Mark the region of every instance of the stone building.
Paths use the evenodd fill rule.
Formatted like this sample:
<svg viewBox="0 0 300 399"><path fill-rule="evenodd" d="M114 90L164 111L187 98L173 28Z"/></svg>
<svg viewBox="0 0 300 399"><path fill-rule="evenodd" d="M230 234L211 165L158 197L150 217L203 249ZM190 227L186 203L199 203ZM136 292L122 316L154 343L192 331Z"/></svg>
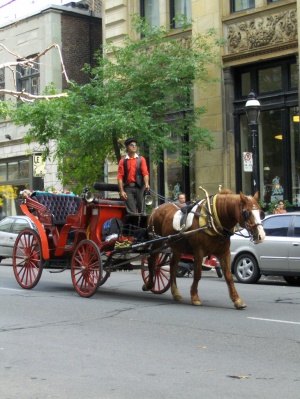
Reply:
<svg viewBox="0 0 300 399"><path fill-rule="evenodd" d="M29 57L38 54L53 44L58 44L61 50L65 68L69 79L83 84L87 82L88 78L81 70L85 63L93 63L93 53L102 45L102 34L101 15L98 11L101 7L101 1L90 0L78 5L72 2L64 6L45 6L21 18L17 21L0 27L0 43L4 46L0 47L0 64L16 60L5 48L22 57ZM5 190L10 187L14 187L16 193L26 187L34 189L50 188L61 189L61 185L56 176L56 165L49 162L42 164L38 146L34 143L29 146L22 141L27 128L18 127L7 121L0 120L0 186ZM56 88L60 91L66 88L66 82L63 76L59 53L56 49L52 49L43 56L36 67L24 70L18 70L14 73L8 69L0 69L0 87L9 90L24 90L32 94L42 94L46 86L53 82ZM7 199L5 206L7 215L12 214L16 212L14 202ZM11 96L5 95L3 99L8 100Z"/></svg>
<svg viewBox="0 0 300 399"><path fill-rule="evenodd" d="M191 198L199 196L198 186L203 186L212 194L217 192L219 185L249 194L253 192L253 176L248 163L256 151L258 158L258 171L261 199L269 202L277 198L287 199L296 206L300 204L300 183L299 179L300 155L298 95L299 80L298 61L298 11L300 2L295 0L154 0L108 0L103 3L103 38L120 44L125 34L131 34L130 23L132 14L137 13L145 17L150 24L172 26L172 34L175 40L182 34L173 21L175 15L182 13L193 20L192 30L184 33L190 35L206 32L210 28L215 28L219 36L227 40L227 45L219 51L223 66L210 71L210 75L219 79L202 90L194 88L194 104L206 107L207 111L200 123L214 134L216 145L212 151L197 151L191 155L190 166L185 168L176 163L177 156L165 153L165 163L151 172L151 187L167 197L173 198L174 189L185 191ZM253 149L253 133L249 129L245 108L249 93L253 90L256 94L261 106L258 130L258 149Z"/></svg>

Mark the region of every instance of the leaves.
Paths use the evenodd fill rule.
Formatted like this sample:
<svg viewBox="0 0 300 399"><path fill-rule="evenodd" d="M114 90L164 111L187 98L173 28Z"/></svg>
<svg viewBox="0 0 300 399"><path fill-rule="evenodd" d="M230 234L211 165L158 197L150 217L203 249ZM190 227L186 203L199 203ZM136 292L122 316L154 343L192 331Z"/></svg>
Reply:
<svg viewBox="0 0 300 399"><path fill-rule="evenodd" d="M109 43L96 54L97 66L85 65L84 70L90 77L89 83L81 86L74 84L68 89L68 97L25 104L9 111L14 124L30 127L26 136L26 143L34 141L44 148L43 155L57 159L60 177L64 184L73 184L73 191L79 191L84 185L90 185L99 178L105 160L109 158L116 162L120 159L122 143L126 137L133 136L146 147L141 150L150 149L152 162L162 162L164 149L174 153L180 144L182 151L181 163L188 164L190 152L200 148L211 149L213 145L213 138L210 132L200 126L199 121L206 109L193 106L193 85L199 85L210 82L208 68L218 63L218 56L214 49L216 42L214 38L215 33L212 29L205 35L196 35L190 38L184 31L180 40L169 39L166 28L152 28L139 17L134 15L132 23L135 30L143 38L138 40L126 37L121 47L116 47L113 43ZM57 93L51 84L46 92L53 94ZM51 152L51 144L55 140L57 144L55 152ZM183 20L185 29L190 22Z"/></svg>

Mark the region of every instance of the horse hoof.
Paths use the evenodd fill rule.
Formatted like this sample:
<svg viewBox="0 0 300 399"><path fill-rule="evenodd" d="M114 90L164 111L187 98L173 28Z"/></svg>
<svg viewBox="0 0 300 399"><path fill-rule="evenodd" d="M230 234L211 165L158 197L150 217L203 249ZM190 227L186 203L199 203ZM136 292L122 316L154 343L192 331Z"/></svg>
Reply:
<svg viewBox="0 0 300 399"><path fill-rule="evenodd" d="M190 302L193 304L191 305L196 306L202 306L202 304L200 300L195 300Z"/></svg>
<svg viewBox="0 0 300 399"><path fill-rule="evenodd" d="M184 298L180 295L174 295L173 298L175 301L182 301L183 299Z"/></svg>
<svg viewBox="0 0 300 399"><path fill-rule="evenodd" d="M235 305L236 309L243 309L247 307L247 306L243 301L243 300L239 298L240 299L237 299L234 303L234 307Z"/></svg>
<svg viewBox="0 0 300 399"><path fill-rule="evenodd" d="M150 289L149 290L145 284L142 286L142 290L145 291L149 291Z"/></svg>

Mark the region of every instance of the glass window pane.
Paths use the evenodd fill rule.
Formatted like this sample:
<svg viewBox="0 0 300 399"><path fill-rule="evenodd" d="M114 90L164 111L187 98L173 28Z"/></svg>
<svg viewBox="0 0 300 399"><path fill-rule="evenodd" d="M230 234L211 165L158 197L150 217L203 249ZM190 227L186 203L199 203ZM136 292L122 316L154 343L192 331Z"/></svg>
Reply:
<svg viewBox="0 0 300 399"><path fill-rule="evenodd" d="M191 18L191 0L173 0L173 4L174 10L173 8L173 13L170 13L175 17L179 16L181 13L189 19ZM175 21L174 27L177 28L179 28L181 24L180 23L179 21Z"/></svg>
<svg viewBox="0 0 300 399"><path fill-rule="evenodd" d="M29 178L29 160L24 160L19 162L20 164L20 178Z"/></svg>
<svg viewBox="0 0 300 399"><path fill-rule="evenodd" d="M144 0L143 4L144 6L144 15L145 19L149 24L151 26L160 26L160 17L159 0Z"/></svg>
<svg viewBox="0 0 300 399"><path fill-rule="evenodd" d="M17 219L13 225L12 229L13 233L17 234L21 232L24 229L30 227L29 223L24 219Z"/></svg>
<svg viewBox="0 0 300 399"><path fill-rule="evenodd" d="M7 179L7 164L5 163L1 163L0 166L0 185L2 181L6 181Z"/></svg>
<svg viewBox="0 0 300 399"><path fill-rule="evenodd" d="M273 236L286 237L288 232L289 224L290 226L292 216L288 215L280 217L280 225L278 222L278 218L270 218L266 220L263 224L264 229L267 236Z"/></svg>
<svg viewBox="0 0 300 399"><path fill-rule="evenodd" d="M296 64L291 64L290 67L290 84L291 88L297 88L298 86L298 73L297 69L298 69Z"/></svg>
<svg viewBox="0 0 300 399"><path fill-rule="evenodd" d="M8 164L8 180L15 180L19 178L18 163L19 162L11 162L9 163Z"/></svg>
<svg viewBox="0 0 300 399"><path fill-rule="evenodd" d="M241 77L242 91L242 96L246 96L250 93L251 89L250 74L250 72L246 73L242 73Z"/></svg>
<svg viewBox="0 0 300 399"><path fill-rule="evenodd" d="M300 237L300 218L298 215L295 219L294 226L294 236L296 237Z"/></svg>
<svg viewBox="0 0 300 399"><path fill-rule="evenodd" d="M284 179L284 162L283 139L282 110L273 110L261 112L260 118L261 134L259 135L260 139L260 147L261 173L263 173L263 181L261 178L261 188L263 188L263 199L267 204L273 201L277 201L284 198L284 194L286 193L287 189Z"/></svg>
<svg viewBox="0 0 300 399"><path fill-rule="evenodd" d="M291 153L291 165L292 187L292 203L296 206L300 206L300 141L299 130L300 126L299 119L299 107L290 108L290 131Z"/></svg>
<svg viewBox="0 0 300 399"><path fill-rule="evenodd" d="M259 93L264 93L282 90L282 70L280 66L278 67L263 69L259 70L258 76L259 84Z"/></svg>
<svg viewBox="0 0 300 399"><path fill-rule="evenodd" d="M236 12L244 10L255 7L255 0L233 0L233 12Z"/></svg>

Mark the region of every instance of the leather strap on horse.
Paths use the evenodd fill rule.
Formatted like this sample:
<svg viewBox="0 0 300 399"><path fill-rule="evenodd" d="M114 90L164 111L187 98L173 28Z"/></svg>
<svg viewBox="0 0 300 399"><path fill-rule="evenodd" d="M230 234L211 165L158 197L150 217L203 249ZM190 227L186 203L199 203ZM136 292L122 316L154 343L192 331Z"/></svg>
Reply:
<svg viewBox="0 0 300 399"><path fill-rule="evenodd" d="M204 210L208 227L208 229L203 231L209 235L213 235L230 236L234 234L233 232L223 227L220 221L217 213L216 204L217 199L218 195L212 196L212 200L211 202L207 192L204 188L200 186L199 189L200 189L205 192L207 208L204 205ZM199 221L201 227L201 217Z"/></svg>

